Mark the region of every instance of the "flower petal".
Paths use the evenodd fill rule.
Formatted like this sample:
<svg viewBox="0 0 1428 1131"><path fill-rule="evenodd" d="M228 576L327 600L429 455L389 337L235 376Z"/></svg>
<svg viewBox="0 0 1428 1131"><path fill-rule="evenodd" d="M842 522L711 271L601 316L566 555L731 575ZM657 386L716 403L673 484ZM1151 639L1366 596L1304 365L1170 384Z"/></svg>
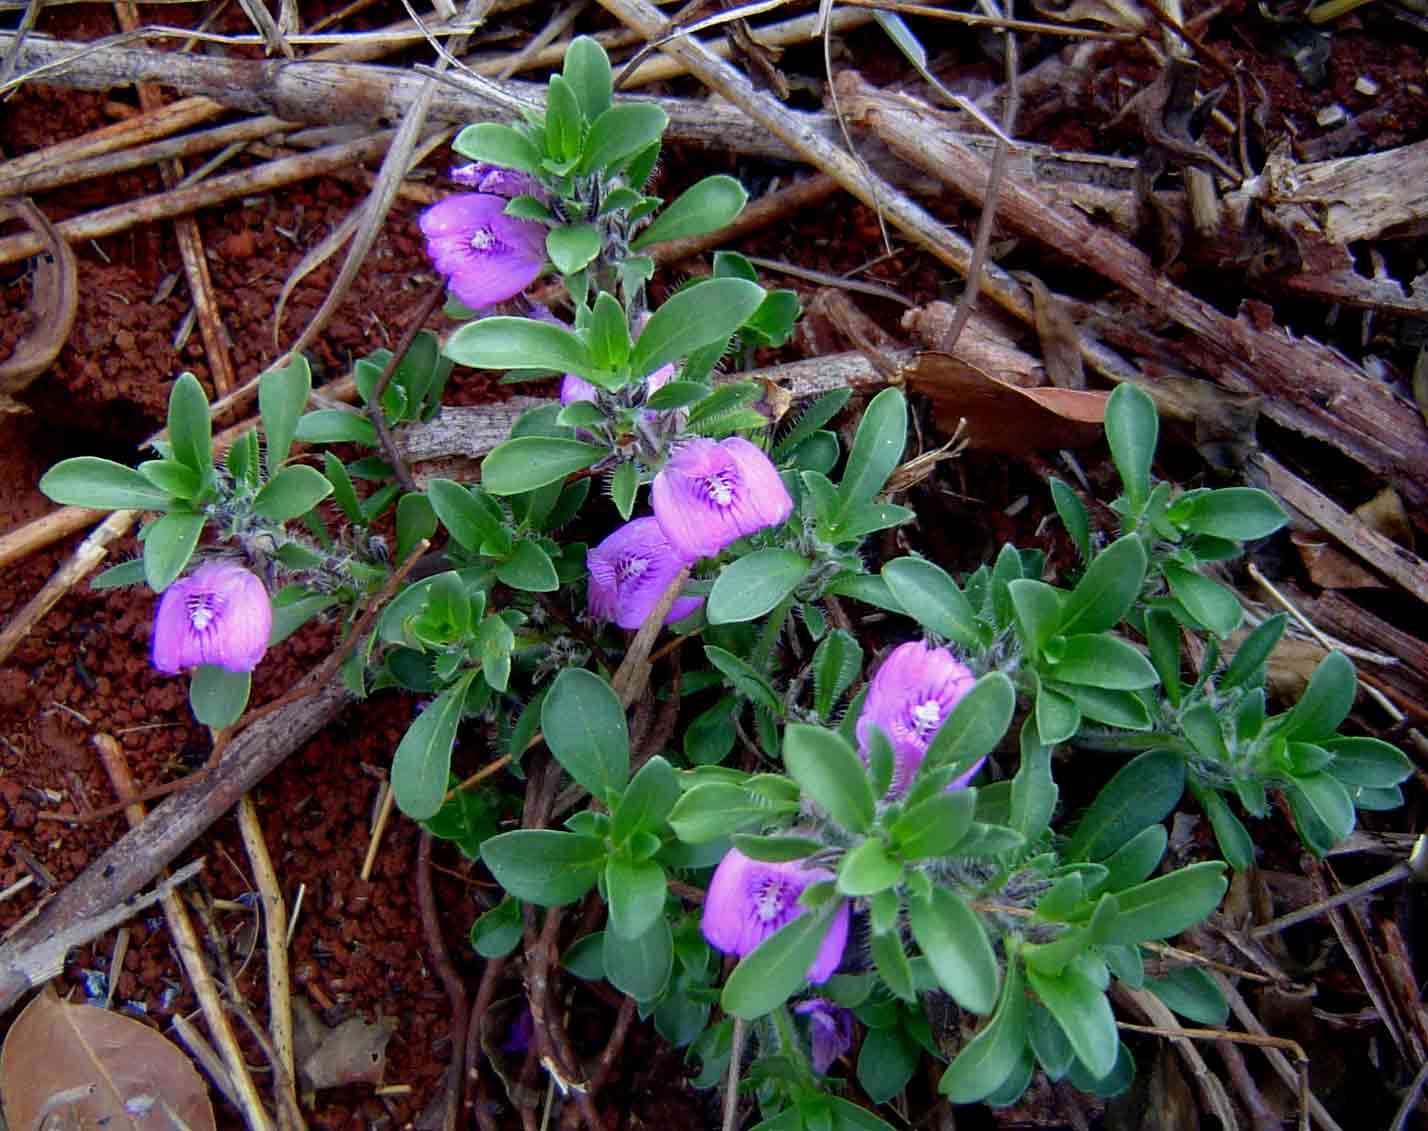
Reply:
<svg viewBox="0 0 1428 1131"><path fill-rule="evenodd" d="M844 900L834 914L828 930L824 937L814 962L808 972L807 978L810 983L818 984L827 981L834 973L841 962L848 938L850 918L849 902Z"/></svg>

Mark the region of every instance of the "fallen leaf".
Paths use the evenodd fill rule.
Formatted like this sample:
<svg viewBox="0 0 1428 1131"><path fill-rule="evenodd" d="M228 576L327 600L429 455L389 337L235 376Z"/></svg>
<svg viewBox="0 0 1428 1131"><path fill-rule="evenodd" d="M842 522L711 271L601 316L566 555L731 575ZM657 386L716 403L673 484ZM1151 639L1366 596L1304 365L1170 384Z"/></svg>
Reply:
<svg viewBox="0 0 1428 1131"><path fill-rule="evenodd" d="M1414 542L1412 526L1401 498L1392 486L1387 486L1367 502L1354 509L1354 514L1376 532L1411 549Z"/></svg>
<svg viewBox="0 0 1428 1131"><path fill-rule="evenodd" d="M0 1099L11 1131L38 1131L42 1127L104 1128L108 1131L170 1131L183 1125L194 1131L212 1131L217 1127L205 1084L188 1058L164 1036L138 1021L98 1007L65 1003L47 985L17 1018L0 1050Z"/></svg>
<svg viewBox="0 0 1428 1131"><path fill-rule="evenodd" d="M1310 578L1314 584L1324 589L1386 588L1385 583L1349 557L1323 540L1322 536L1296 531L1291 534L1291 539Z"/></svg>
<svg viewBox="0 0 1428 1131"><path fill-rule="evenodd" d="M1029 286L1033 293L1035 325L1040 342L1047 376L1053 386L1067 389L1084 390L1086 386L1079 331L1064 302L1050 291L1039 278L1029 273L1017 273L1019 277Z"/></svg>
<svg viewBox="0 0 1428 1131"><path fill-rule="evenodd" d="M325 1026L303 999L294 1001L295 1050L301 1082L305 1089L317 1091L355 1083L380 1084L385 1070L385 1049L398 1024L395 1018L379 1018L376 1023L369 1023L357 1016L351 1017L335 1027Z"/></svg>
<svg viewBox="0 0 1428 1131"><path fill-rule="evenodd" d="M1025 389L996 379L945 353L920 353L900 374L907 387L932 399L936 423L946 431L954 432L960 419L966 419L968 448L1017 455L1040 450L1086 447L1100 440L1107 393L1046 387Z"/></svg>
<svg viewBox="0 0 1428 1131"><path fill-rule="evenodd" d="M78 298L77 262L70 247L44 214L26 197L11 201L11 207L44 244L50 258L39 261L34 271L31 305L33 328L16 342L9 357L0 362L0 393L14 393L24 389L49 368L69 337L77 314Z"/></svg>

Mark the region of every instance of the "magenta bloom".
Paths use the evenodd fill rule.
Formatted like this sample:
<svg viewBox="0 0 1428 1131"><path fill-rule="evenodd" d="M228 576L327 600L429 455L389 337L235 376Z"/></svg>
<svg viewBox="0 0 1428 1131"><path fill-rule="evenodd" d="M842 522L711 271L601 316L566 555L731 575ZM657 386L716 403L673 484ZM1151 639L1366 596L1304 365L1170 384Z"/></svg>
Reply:
<svg viewBox="0 0 1428 1131"><path fill-rule="evenodd" d="M945 648L930 648L922 641L901 644L890 653L873 678L856 728L861 756L867 761L872 726L880 728L891 742L895 756L895 773L887 796L894 799L906 793L932 739L955 706L976 682L972 672ZM981 768L981 760L951 784L951 788L964 788Z"/></svg>
<svg viewBox="0 0 1428 1131"><path fill-rule="evenodd" d="M419 223L426 238L427 252L438 272L447 277L448 287L463 304L477 310L508 299L525 289L540 273L545 261L545 227L538 223L504 215L506 199L495 195L478 193L453 195L424 210Z"/></svg>
<svg viewBox="0 0 1428 1131"><path fill-rule="evenodd" d="M680 446L654 480L651 496L655 514L671 543L691 559L713 556L740 537L783 523L793 511L793 502L773 463L759 448L741 437L731 437L717 443L706 438L693 439Z"/></svg>
<svg viewBox="0 0 1428 1131"><path fill-rule="evenodd" d="M614 622L623 629L637 629L643 624L675 577L689 562L671 546L654 517L644 517L633 520L618 528L586 554L589 577L588 598L590 615L595 619ZM664 623L673 623L693 613L704 602L702 597L681 596L676 598Z"/></svg>
<svg viewBox="0 0 1428 1131"><path fill-rule="evenodd" d="M833 879L833 873L820 869L805 869L797 862L769 863L756 861L731 848L715 869L703 906L701 929L707 942L719 951L744 957L780 928L808 911L797 902L802 892L812 883ZM832 976L841 961L849 931L849 906L844 900L836 911L806 978L813 983L822 983Z"/></svg>
<svg viewBox="0 0 1428 1131"><path fill-rule="evenodd" d="M850 1010L816 997L795 1004L793 1012L808 1019L813 1067L818 1074L826 1074L830 1066L853 1046L853 1016Z"/></svg>
<svg viewBox="0 0 1428 1131"><path fill-rule="evenodd" d="M519 195L528 195L544 198L546 194L543 188L535 178L526 173L485 162L473 162L453 167L449 175L453 181L481 193L495 195L509 200Z"/></svg>
<svg viewBox="0 0 1428 1131"><path fill-rule="evenodd" d="M266 652L271 632L272 612L269 596L260 578L233 562L211 561L200 566L190 575L176 581L163 592L156 614L151 642L151 659L155 669L169 676L202 664L214 664L234 673L252 671Z"/></svg>

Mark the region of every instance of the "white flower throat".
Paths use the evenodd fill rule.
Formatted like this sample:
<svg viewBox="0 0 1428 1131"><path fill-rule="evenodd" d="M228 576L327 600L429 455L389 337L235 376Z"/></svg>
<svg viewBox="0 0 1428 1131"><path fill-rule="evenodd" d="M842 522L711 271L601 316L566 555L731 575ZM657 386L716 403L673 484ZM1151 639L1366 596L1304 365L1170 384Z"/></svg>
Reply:
<svg viewBox="0 0 1428 1131"><path fill-rule="evenodd" d="M927 739L940 725L942 713L940 704L935 700L926 700L915 705L910 711L914 727L920 738Z"/></svg>
<svg viewBox="0 0 1428 1131"><path fill-rule="evenodd" d="M754 910L757 920L766 923L778 919L785 911L787 900L782 882L772 879L764 879L754 894Z"/></svg>
<svg viewBox="0 0 1428 1131"><path fill-rule="evenodd" d="M734 496L734 476L732 472L726 470L709 474L705 479L706 490L711 500L719 506L727 506L732 503Z"/></svg>
<svg viewBox="0 0 1428 1131"><path fill-rule="evenodd" d="M471 235L469 243L472 250L479 252L489 251L499 246L500 242L491 229L484 227L478 227Z"/></svg>
<svg viewBox="0 0 1428 1131"><path fill-rule="evenodd" d="M220 602L216 594L208 593L194 593L188 595L186 599L188 618L193 629L200 632L204 631L216 618L220 611Z"/></svg>

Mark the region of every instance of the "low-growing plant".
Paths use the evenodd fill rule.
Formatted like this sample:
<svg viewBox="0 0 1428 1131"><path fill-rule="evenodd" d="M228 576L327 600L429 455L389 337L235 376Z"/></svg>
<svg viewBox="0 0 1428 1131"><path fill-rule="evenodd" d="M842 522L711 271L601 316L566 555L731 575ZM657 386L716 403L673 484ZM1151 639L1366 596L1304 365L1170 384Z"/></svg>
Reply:
<svg viewBox="0 0 1428 1131"><path fill-rule="evenodd" d="M1274 616L1241 635L1241 603L1209 570L1287 521L1269 494L1245 487L1183 491L1151 477L1159 422L1150 397L1124 385L1107 402L1105 431L1121 482L1116 531L1103 535L1072 488L1052 479L1049 494L1080 557L1076 569L1050 580L1043 551L1010 545L960 581L923 556L875 561L868 537L917 517L884 495L907 442L907 403L892 387L868 400L847 452L829 425L851 400L846 388L815 399L791 425L774 425L757 384L714 376L729 351L786 341L798 312L795 295L762 287L747 259L728 253L651 309L652 244L718 229L738 215L746 195L731 177L706 177L667 205L647 190L666 117L653 103L615 101L604 51L580 38L550 85L545 111L516 126L475 124L458 135L460 193L429 208L421 225L464 323L444 341L420 334L379 397L389 425L418 425L435 415L453 362L524 378L562 376L561 401L527 412L485 460L479 484L436 478L404 494L368 417L342 408L307 411L311 378L301 357L261 377L261 426L216 457L203 390L190 374L175 382L161 457L134 468L86 457L57 464L41 485L58 502L147 511L142 560L108 570L97 586L144 582L161 594L153 637L154 664L167 674L191 667L194 714L215 729L238 721L262 651L317 615L352 626L397 568L442 527L446 546L384 608L342 669L356 694L400 687L427 699L395 751L390 778L401 810L482 860L508 897L472 925L471 944L485 957L512 953L522 940L522 906L555 907L596 895L608 911L603 930L572 941L562 960L577 977L607 980L699 1063L698 1083L713 1085L748 1039L755 1055L742 1072L770 1130L886 1126L831 1087L827 1074L865 1027L855 1071L863 1092L881 1103L900 1093L924 1055L948 1061L939 1088L952 1102L1014 1103L1037 1070L1103 1096L1125 1090L1135 1072L1107 998L1111 979L1160 993L1170 1007L1197 1017L1223 1007L1213 981L1193 975L1147 979L1142 948L1206 920L1226 892L1225 863L1168 864L1166 820L1188 790L1207 816L1230 868L1254 864L1253 825L1282 794L1305 846L1322 855L1353 830L1357 810L1396 806L1409 763L1388 743L1341 733L1357 689L1351 661L1330 653L1291 708L1270 714L1264 670L1286 623ZM570 779L559 826L498 831L499 785L453 789L451 751L462 722L478 717L513 774L539 742ZM620 662L649 663L623 630L659 627L684 640L682 679L645 694L706 702L679 732L632 747ZM1133 751L1083 812L1063 811L1057 775L1103 774L1099 752ZM844 602L883 609L900 643L878 662L848 627ZM551 268L563 284L567 308L555 314L518 296ZM358 392L371 401L391 357L382 351L356 363ZM986 1020L966 1044L935 1000ZM740 960L721 986L716 952ZM486 310L514 300L525 317ZM367 451L345 463L333 444Z"/></svg>

